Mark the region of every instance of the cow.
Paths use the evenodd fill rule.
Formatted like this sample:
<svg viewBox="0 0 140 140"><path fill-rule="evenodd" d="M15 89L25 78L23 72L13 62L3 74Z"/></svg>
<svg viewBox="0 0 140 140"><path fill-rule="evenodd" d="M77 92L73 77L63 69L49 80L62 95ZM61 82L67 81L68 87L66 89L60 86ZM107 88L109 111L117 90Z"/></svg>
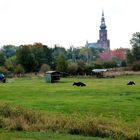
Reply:
<svg viewBox="0 0 140 140"><path fill-rule="evenodd" d="M135 85L135 82L134 81L130 81L126 84L129 85Z"/></svg>
<svg viewBox="0 0 140 140"><path fill-rule="evenodd" d="M74 87L74 85L84 87L82 86L86 86L86 84L82 82L74 82L73 85Z"/></svg>

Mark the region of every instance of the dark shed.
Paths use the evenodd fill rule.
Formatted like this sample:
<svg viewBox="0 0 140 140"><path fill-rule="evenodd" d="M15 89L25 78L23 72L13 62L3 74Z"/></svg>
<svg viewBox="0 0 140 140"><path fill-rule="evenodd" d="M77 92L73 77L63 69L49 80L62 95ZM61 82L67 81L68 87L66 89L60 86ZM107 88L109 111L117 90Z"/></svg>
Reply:
<svg viewBox="0 0 140 140"><path fill-rule="evenodd" d="M46 74L46 82L52 83L60 80L60 72L56 71L47 71Z"/></svg>

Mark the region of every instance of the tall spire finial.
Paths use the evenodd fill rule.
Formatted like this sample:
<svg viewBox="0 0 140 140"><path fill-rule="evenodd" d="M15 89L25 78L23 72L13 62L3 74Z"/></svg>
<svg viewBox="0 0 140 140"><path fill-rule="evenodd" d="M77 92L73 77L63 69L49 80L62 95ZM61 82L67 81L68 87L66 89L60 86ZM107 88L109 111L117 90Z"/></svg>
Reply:
<svg viewBox="0 0 140 140"><path fill-rule="evenodd" d="M102 8L102 17L104 17L104 10Z"/></svg>
<svg viewBox="0 0 140 140"><path fill-rule="evenodd" d="M102 29L106 29L105 21L104 14L104 10L102 8L102 12L101 23L100 28Z"/></svg>

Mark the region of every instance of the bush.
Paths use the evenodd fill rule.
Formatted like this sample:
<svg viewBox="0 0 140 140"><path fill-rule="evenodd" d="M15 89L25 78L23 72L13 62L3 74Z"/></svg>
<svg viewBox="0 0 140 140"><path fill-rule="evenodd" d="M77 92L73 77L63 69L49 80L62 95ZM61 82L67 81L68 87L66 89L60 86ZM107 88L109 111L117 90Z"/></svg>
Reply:
<svg viewBox="0 0 140 140"><path fill-rule="evenodd" d="M104 68L112 68L117 67L117 63L114 61L108 61L103 63Z"/></svg>
<svg viewBox="0 0 140 140"><path fill-rule="evenodd" d="M103 65L103 63L101 62L95 61L93 64L93 68L96 69L100 69L104 68Z"/></svg>
<svg viewBox="0 0 140 140"><path fill-rule="evenodd" d="M14 74L24 74L25 71L23 67L21 66L23 65L18 64L16 67L14 72L16 73Z"/></svg>
<svg viewBox="0 0 140 140"><path fill-rule="evenodd" d="M8 71L5 67L0 67L0 73L3 73L5 76L8 72Z"/></svg>
<svg viewBox="0 0 140 140"><path fill-rule="evenodd" d="M78 67L77 63L71 62L73 63L69 63L68 66L68 73L71 75L76 75L77 69L78 71Z"/></svg>
<svg viewBox="0 0 140 140"><path fill-rule="evenodd" d="M47 64L42 64L41 68L40 66L40 71L38 72L42 73L46 73L44 72L51 70L50 66Z"/></svg>

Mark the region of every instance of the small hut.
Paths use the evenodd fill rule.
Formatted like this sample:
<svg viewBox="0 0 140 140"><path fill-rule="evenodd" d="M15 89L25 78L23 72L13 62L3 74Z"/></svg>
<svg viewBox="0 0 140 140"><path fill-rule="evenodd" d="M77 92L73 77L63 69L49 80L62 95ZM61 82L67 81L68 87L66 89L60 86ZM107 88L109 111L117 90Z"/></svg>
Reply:
<svg viewBox="0 0 140 140"><path fill-rule="evenodd" d="M47 71L45 76L46 78L46 82L51 83L56 82L60 80L60 72L56 71Z"/></svg>

